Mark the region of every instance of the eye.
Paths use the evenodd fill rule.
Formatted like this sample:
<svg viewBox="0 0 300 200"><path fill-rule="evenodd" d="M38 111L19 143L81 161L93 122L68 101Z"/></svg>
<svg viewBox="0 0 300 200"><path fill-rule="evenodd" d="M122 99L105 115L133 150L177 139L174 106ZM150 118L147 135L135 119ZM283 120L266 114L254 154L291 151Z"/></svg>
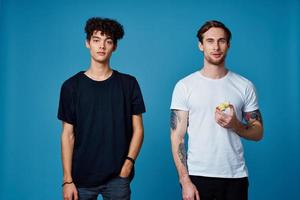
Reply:
<svg viewBox="0 0 300 200"><path fill-rule="evenodd" d="M105 41L108 43L106 44L113 44L113 42L114 41L110 40Z"/></svg>
<svg viewBox="0 0 300 200"><path fill-rule="evenodd" d="M207 42L209 43L213 43L214 42L213 39L208 39Z"/></svg>
<svg viewBox="0 0 300 200"><path fill-rule="evenodd" d="M95 43L99 42L99 39L93 39L93 42L97 42Z"/></svg>
<svg viewBox="0 0 300 200"><path fill-rule="evenodd" d="M220 39L219 43L220 42L222 44L226 44L227 42L227 40L225 39Z"/></svg>

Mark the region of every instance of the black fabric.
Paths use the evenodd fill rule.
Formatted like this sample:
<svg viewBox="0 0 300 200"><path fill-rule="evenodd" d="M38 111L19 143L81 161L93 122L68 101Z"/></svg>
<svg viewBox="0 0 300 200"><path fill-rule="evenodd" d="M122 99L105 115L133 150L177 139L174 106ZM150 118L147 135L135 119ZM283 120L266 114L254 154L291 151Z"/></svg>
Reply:
<svg viewBox="0 0 300 200"><path fill-rule="evenodd" d="M80 72L64 82L61 89L58 113L58 119L74 125L75 141L73 153L72 170L72 177L74 182L77 187L93 187L104 183L119 174L128 152L133 130L132 125L132 115L136 115L145 112L145 108L141 92L138 83L134 77L114 70L112 75L107 79L103 81L95 81L86 76L84 72Z"/></svg>
<svg viewBox="0 0 300 200"><path fill-rule="evenodd" d="M248 179L247 177L241 178L216 178L212 177L194 176L190 176L191 180L196 187L200 195L200 199L203 200L247 200L248 198L248 185L249 187Z"/></svg>

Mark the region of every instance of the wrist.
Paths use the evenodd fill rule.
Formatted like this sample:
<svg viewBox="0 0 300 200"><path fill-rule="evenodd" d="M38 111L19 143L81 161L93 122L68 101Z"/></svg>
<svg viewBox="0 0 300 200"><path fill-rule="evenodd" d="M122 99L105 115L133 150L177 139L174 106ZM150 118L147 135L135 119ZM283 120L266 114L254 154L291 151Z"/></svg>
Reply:
<svg viewBox="0 0 300 200"><path fill-rule="evenodd" d="M126 161L130 161L132 164L133 166L135 163L135 159L131 158L133 157L127 156L126 159Z"/></svg>
<svg viewBox="0 0 300 200"><path fill-rule="evenodd" d="M243 124L239 121L237 119L237 121L234 127L233 126L233 131L239 135L241 135L245 128Z"/></svg>
<svg viewBox="0 0 300 200"><path fill-rule="evenodd" d="M179 180L180 184L183 185L187 184L191 182L189 175L186 175L182 176Z"/></svg>
<svg viewBox="0 0 300 200"><path fill-rule="evenodd" d="M74 184L73 183L73 181L67 181L63 182L61 186L64 187L66 185Z"/></svg>
<svg viewBox="0 0 300 200"><path fill-rule="evenodd" d="M127 169L130 169L134 166L132 162L126 159L123 166L124 167Z"/></svg>
<svg viewBox="0 0 300 200"><path fill-rule="evenodd" d="M66 175L66 176L63 177L63 183L66 182L72 182L73 180L71 176Z"/></svg>

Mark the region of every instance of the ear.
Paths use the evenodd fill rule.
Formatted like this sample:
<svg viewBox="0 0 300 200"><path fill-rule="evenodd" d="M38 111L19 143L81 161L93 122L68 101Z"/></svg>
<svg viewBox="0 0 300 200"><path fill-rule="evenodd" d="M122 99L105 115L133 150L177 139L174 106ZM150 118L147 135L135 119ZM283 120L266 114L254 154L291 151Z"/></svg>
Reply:
<svg viewBox="0 0 300 200"><path fill-rule="evenodd" d="M117 48L117 44L114 44L113 50L114 52Z"/></svg>
<svg viewBox="0 0 300 200"><path fill-rule="evenodd" d="M203 45L199 40L198 44L198 48L199 46L200 51L203 51Z"/></svg>
<svg viewBox="0 0 300 200"><path fill-rule="evenodd" d="M90 49L90 42L89 44L90 41L86 39L85 42L86 48Z"/></svg>

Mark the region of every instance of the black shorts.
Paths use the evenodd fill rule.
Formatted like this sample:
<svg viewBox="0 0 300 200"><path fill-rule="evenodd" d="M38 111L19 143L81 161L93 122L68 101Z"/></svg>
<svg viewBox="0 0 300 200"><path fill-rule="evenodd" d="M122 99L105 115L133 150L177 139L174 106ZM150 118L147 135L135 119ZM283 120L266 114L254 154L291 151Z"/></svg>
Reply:
<svg viewBox="0 0 300 200"><path fill-rule="evenodd" d="M194 176L190 176L191 180L196 187L200 195L200 199L203 200L247 200L248 198L248 185L249 187L248 179L247 177L241 178L216 178L212 177Z"/></svg>

